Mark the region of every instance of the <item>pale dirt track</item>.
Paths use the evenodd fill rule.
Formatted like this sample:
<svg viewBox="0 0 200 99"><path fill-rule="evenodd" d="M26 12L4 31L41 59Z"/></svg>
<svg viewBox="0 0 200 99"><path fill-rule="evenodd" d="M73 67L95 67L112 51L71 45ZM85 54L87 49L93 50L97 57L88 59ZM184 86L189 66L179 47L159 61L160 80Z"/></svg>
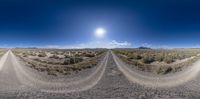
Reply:
<svg viewBox="0 0 200 99"><path fill-rule="evenodd" d="M47 80L43 80L34 76L33 73L30 73L17 63L15 56L10 51L7 56L6 60L0 72L0 99L7 98L31 98L35 99L36 98L53 99L57 98L58 99L77 99L75 98L86 99L90 98L97 99L107 98L122 99L130 99L137 98L144 99L165 98L163 99L172 98L186 98L195 99L193 98L200 99L200 76L198 75L186 81L180 83L173 86L167 87L169 86L163 87L153 87L143 86L144 82L138 82L133 80L127 79L127 74L125 77L123 73L119 69L119 64L117 65L113 59L113 55L109 52L102 62L105 64L99 67L106 67L99 70L102 72L95 73L99 75L92 80L88 80L94 84L90 87L88 87L84 90L79 90L84 87L92 84L85 83L79 85L81 86L76 87L76 82L75 85L71 85L71 88L75 88L77 90L70 92L65 90L71 90L70 88L68 89L66 85L64 89L59 87L64 84L68 85L67 82L61 82L60 81L61 85L57 85L51 84L48 88L49 85L41 84ZM40 81L35 81L35 79L40 79ZM32 76L34 78L27 78ZM48 90L44 91L43 89ZM57 90L61 89L61 91ZM56 82L51 82L54 83ZM53 89L52 86L53 85Z"/></svg>

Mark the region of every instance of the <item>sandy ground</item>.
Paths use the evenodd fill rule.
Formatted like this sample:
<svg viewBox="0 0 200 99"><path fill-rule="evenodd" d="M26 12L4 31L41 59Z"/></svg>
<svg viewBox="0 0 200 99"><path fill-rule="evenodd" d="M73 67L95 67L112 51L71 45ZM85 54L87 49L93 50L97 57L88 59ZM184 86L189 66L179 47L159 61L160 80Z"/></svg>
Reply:
<svg viewBox="0 0 200 99"><path fill-rule="evenodd" d="M138 82L134 80L127 79L127 74L126 77L124 72L120 72L123 70L118 69L119 67L114 60L113 56L110 51L107 55L107 57L101 62L105 64L105 69L101 69L98 71L104 71L99 73L98 72L100 78L93 80L92 79L92 83L93 81L97 82L91 87L86 90L77 90L73 92L70 93L66 92L60 92L62 93L56 92L45 92L40 89L45 88L44 84L43 87L33 87L29 84L34 82L30 82L27 84L23 84L25 83L21 81L27 81L28 78L20 77L22 78L18 77L23 75L22 74L18 72L24 72L22 71L17 71L16 68L20 69L18 68L16 62L18 61L14 59L16 59L12 53L8 53L7 58L0 72L0 99L17 98L28 99L26 98L33 99L38 99L36 98L45 99L100 99L106 99L110 98L115 99L159 99L161 98L166 99L170 98L179 99L183 98L190 99L199 99L200 97L200 76L196 76L186 81L182 81L182 82L173 86L167 87L169 86L161 87L155 87L144 85L142 84L145 82ZM78 89L83 88L88 85L91 85L87 83L85 84L84 82L84 84L78 87ZM104 67L104 65L100 65L100 67ZM131 75L132 78L136 76L132 75ZM25 80L20 80L23 78ZM41 83L35 82L39 84ZM55 88L58 86L54 86ZM120 66L123 67L125 66ZM69 82L64 82L67 83Z"/></svg>

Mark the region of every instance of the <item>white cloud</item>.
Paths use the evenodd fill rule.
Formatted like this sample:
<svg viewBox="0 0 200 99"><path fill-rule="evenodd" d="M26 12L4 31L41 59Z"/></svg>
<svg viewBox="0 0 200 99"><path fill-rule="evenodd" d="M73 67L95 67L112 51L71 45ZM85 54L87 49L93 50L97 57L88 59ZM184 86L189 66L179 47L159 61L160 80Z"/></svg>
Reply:
<svg viewBox="0 0 200 99"><path fill-rule="evenodd" d="M119 48L130 47L131 45L131 43L126 41L122 42L118 42L115 40L111 40L113 41L109 42L109 45L113 47L111 48Z"/></svg>
<svg viewBox="0 0 200 99"><path fill-rule="evenodd" d="M143 43L142 46L145 47L152 47L152 44L147 43Z"/></svg>
<svg viewBox="0 0 200 99"><path fill-rule="evenodd" d="M170 49L171 47L167 45L155 45L147 43L144 43L140 45L144 47L155 48L163 48Z"/></svg>
<svg viewBox="0 0 200 99"><path fill-rule="evenodd" d="M82 43L78 44L65 46L51 45L45 46L48 48L126 48L131 47L131 43L126 41L121 42L115 41L117 40L113 40L111 41L100 41L102 42L98 41L95 41L86 43Z"/></svg>
<svg viewBox="0 0 200 99"><path fill-rule="evenodd" d="M45 47L50 48L58 48L62 46L54 45L48 45Z"/></svg>

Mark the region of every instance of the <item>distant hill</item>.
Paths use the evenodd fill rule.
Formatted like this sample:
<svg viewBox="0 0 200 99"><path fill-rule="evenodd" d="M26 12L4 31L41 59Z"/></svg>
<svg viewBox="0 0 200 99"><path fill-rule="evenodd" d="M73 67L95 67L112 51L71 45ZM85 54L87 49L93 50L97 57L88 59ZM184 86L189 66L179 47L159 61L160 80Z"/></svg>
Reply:
<svg viewBox="0 0 200 99"><path fill-rule="evenodd" d="M138 47L138 49L150 49L152 48L146 47L140 46L142 47Z"/></svg>
<svg viewBox="0 0 200 99"><path fill-rule="evenodd" d="M36 47L25 47L27 48L23 47L15 47L15 49L39 49Z"/></svg>

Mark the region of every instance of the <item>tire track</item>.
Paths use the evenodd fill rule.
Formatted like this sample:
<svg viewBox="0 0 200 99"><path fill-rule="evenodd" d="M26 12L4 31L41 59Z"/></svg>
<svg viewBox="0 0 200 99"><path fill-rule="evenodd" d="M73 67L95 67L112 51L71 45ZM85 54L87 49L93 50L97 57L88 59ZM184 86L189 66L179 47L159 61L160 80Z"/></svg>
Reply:
<svg viewBox="0 0 200 99"><path fill-rule="evenodd" d="M0 62L0 71L1 71L3 67L5 62L7 59L8 55L10 51L10 50L7 52L1 57Z"/></svg>

